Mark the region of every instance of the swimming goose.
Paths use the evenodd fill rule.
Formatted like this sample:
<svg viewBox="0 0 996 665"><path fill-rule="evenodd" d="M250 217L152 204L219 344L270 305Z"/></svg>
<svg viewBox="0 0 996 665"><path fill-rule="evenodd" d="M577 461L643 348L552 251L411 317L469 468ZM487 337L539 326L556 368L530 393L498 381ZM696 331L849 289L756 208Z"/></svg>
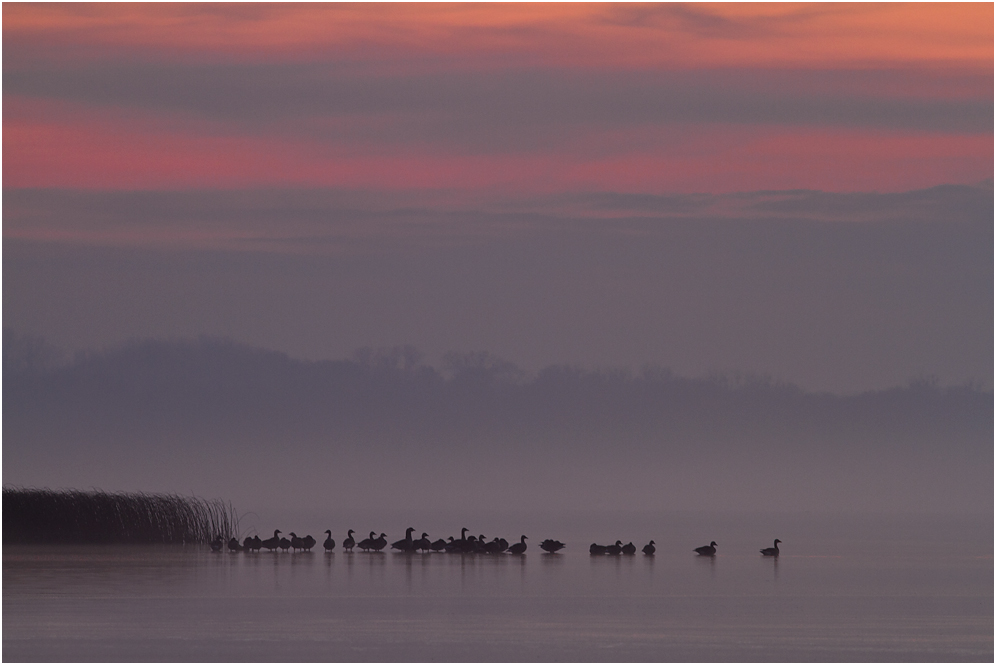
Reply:
<svg viewBox="0 0 996 665"><path fill-rule="evenodd" d="M223 546L223 541L221 535L216 535L215 539L210 542L210 547L212 552L220 552Z"/></svg>
<svg viewBox="0 0 996 665"><path fill-rule="evenodd" d="M540 547L547 552L551 554L554 554L565 547L565 544L557 540L548 539L541 542Z"/></svg>
<svg viewBox="0 0 996 665"><path fill-rule="evenodd" d="M699 547L694 550L698 555L703 556L714 556L716 552L716 548L717 544L714 540L709 544L711 545Z"/></svg>
<svg viewBox="0 0 996 665"><path fill-rule="evenodd" d="M510 554L517 555L523 554L526 550L527 546L525 542L527 538L525 535L522 535L519 543L515 543L508 548L508 551Z"/></svg>
<svg viewBox="0 0 996 665"><path fill-rule="evenodd" d="M655 545L655 541L651 540L642 550L645 555L652 556L654 555L656 550Z"/></svg>
<svg viewBox="0 0 996 665"><path fill-rule="evenodd" d="M606 554L611 555L620 555L622 551L622 544L620 540L617 540L614 544L606 547Z"/></svg>
<svg viewBox="0 0 996 665"><path fill-rule="evenodd" d="M602 555L606 554L607 547L605 546L599 545L595 543L592 543L589 549L590 555Z"/></svg>
<svg viewBox="0 0 996 665"><path fill-rule="evenodd" d="M352 530L348 530L347 537L343 542L342 545L343 550L351 552L353 547L356 545L353 535L354 531Z"/></svg>
<svg viewBox="0 0 996 665"><path fill-rule="evenodd" d="M327 530L324 532L328 535L323 544L323 546L325 551L332 551L335 547L335 542L332 537L332 533L331 530Z"/></svg>
<svg viewBox="0 0 996 665"><path fill-rule="evenodd" d="M636 549L635 545L631 541L626 545L622 546L621 550L622 554L627 555L635 555Z"/></svg>
<svg viewBox="0 0 996 665"><path fill-rule="evenodd" d="M780 539L774 539L774 546L770 548L766 548L759 550L763 556L768 556L779 557L779 551L778 544L783 541L778 540Z"/></svg>

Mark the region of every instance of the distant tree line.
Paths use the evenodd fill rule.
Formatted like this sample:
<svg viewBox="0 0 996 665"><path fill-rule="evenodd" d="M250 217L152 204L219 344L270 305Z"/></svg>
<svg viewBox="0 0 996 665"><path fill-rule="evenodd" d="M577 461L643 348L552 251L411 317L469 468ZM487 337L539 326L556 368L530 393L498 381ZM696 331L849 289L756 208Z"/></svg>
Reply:
<svg viewBox="0 0 996 665"><path fill-rule="evenodd" d="M510 437L578 436L704 439L745 435L761 439L826 438L841 441L909 436L992 441L993 429L993 393L976 384L942 387L934 377L918 377L904 386L849 395L809 392L762 374L733 373L697 378L682 377L663 367L647 366L636 372L552 365L530 376L512 363L485 352L447 354L440 370L423 363L421 354L411 346L358 350L347 360L308 361L222 339L135 340L106 350L80 353L68 359L36 337L19 336L4 330L3 402L5 434L46 431L53 436L101 432L110 427L117 433L158 431L178 435L224 432L264 437L325 436L340 442L362 435L406 435L447 442L481 435Z"/></svg>

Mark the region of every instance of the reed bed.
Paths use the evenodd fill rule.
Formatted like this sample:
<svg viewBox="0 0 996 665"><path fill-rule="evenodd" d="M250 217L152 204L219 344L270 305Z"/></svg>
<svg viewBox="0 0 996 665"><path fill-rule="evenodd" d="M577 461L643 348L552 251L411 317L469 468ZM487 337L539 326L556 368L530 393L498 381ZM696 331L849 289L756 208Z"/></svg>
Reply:
<svg viewBox="0 0 996 665"><path fill-rule="evenodd" d="M89 491L11 488L4 487L2 492L3 522L3 543L204 543L219 535L226 539L238 535L238 517L231 505L219 499L207 500L197 497L172 494L112 493L96 490Z"/></svg>

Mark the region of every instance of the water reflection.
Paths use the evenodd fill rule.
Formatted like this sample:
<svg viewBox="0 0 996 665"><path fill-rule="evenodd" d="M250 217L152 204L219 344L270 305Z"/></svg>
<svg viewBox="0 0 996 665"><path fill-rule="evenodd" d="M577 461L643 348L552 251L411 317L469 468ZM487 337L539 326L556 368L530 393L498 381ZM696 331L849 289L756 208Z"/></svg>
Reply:
<svg viewBox="0 0 996 665"><path fill-rule="evenodd" d="M8 660L144 660L152 643L159 659L172 661L217 660L328 661L332 654L345 654L342 659L388 661L481 659L481 644L487 644L487 658L508 661L607 660L658 661L663 653L678 661L907 660L914 652L927 660L992 660L992 557L897 559L886 547L874 548L876 555L831 558L810 555L790 558L783 572L778 558L760 560L754 548L721 557L696 557L684 547L662 547L656 556L589 556L586 547L574 545L555 556L530 549L524 556L488 555L349 553L207 553L197 548L4 548L4 657Z"/></svg>

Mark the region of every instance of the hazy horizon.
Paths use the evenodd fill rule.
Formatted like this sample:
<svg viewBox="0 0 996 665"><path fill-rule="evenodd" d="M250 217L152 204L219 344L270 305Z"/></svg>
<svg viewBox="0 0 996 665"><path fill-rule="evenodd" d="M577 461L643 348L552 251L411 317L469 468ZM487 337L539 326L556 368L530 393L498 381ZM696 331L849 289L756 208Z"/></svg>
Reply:
<svg viewBox="0 0 996 665"><path fill-rule="evenodd" d="M508 360L488 353L450 354L442 371L425 364L415 347L360 350L349 359L315 362L222 339L139 340L57 363L38 338L4 332L5 484L180 492L229 499L241 510L263 514L452 511L456 497L462 509L501 511L707 510L794 511L978 512L992 494L993 393L977 385L942 386L934 377L919 377L903 386L849 395L813 392L757 374L737 373L692 378L652 365L635 372L551 365L536 373L524 373Z"/></svg>
<svg viewBox="0 0 996 665"><path fill-rule="evenodd" d="M231 498L237 505L444 508L454 501L484 507L712 509L965 510L992 505L992 396L994 363L993 14L992 5L452 4L77 5L10 3L3 5L3 312L5 355L29 368L33 334L64 351L70 363L51 373L4 371L4 482L187 492Z"/></svg>

